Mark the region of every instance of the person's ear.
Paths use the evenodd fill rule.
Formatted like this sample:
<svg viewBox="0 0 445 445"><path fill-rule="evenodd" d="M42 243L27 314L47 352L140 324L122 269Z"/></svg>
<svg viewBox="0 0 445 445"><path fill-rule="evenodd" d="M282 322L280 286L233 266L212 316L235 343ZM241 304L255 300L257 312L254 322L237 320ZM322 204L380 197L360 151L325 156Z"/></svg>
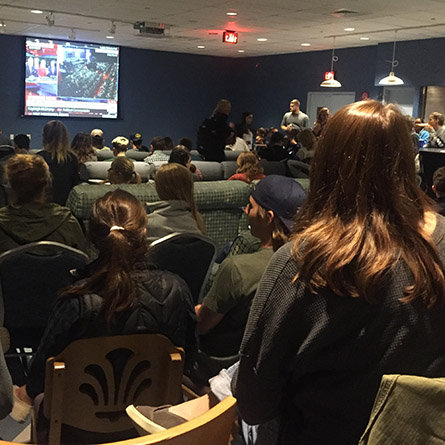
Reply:
<svg viewBox="0 0 445 445"><path fill-rule="evenodd" d="M267 211L267 216L268 222L270 225L273 221L275 216L273 211L272 210L268 210L270 211Z"/></svg>

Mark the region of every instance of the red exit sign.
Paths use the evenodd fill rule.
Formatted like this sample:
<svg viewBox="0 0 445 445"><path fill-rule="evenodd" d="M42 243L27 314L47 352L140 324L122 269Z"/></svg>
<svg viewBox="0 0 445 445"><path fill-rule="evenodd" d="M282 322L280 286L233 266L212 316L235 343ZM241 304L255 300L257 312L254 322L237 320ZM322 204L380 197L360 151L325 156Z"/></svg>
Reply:
<svg viewBox="0 0 445 445"><path fill-rule="evenodd" d="M237 44L238 40L238 33L233 31L224 31L223 34L223 42L226 43L233 44Z"/></svg>

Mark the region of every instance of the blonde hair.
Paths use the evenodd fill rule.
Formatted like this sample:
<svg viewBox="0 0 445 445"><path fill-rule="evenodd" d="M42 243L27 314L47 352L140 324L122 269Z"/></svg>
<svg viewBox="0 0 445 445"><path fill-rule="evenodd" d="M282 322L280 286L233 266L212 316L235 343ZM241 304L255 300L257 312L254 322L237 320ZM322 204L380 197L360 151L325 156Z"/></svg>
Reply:
<svg viewBox="0 0 445 445"><path fill-rule="evenodd" d="M264 172L263 168L260 166L258 157L254 153L250 152L244 152L239 155L237 159L237 164L238 168L236 172L239 173L245 173L250 183L254 179L259 175L263 174Z"/></svg>
<svg viewBox="0 0 445 445"><path fill-rule="evenodd" d="M56 158L58 163L62 163L67 160L70 149L70 145L68 131L65 125L61 121L55 120L51 120L45 125L42 132L42 142L44 149L50 153L52 158Z"/></svg>
<svg viewBox="0 0 445 445"><path fill-rule="evenodd" d="M8 159L5 168L6 181L10 184L13 194L13 202L16 204L24 204L33 201L42 196L45 190L51 182L51 176L48 165L41 156L28 154L18 154Z"/></svg>
<svg viewBox="0 0 445 445"><path fill-rule="evenodd" d="M192 215L196 222L199 229L202 233L205 233L205 227L201 216L197 209L194 197L194 183L192 174L189 169L179 164L171 163L160 166L155 178L155 187L160 199L165 201L174 200L180 200L184 201L189 205Z"/></svg>
<svg viewBox="0 0 445 445"><path fill-rule="evenodd" d="M110 170L108 174L108 179L114 184L141 184L141 178L139 174L135 170L134 163L129 158L123 157L116 157L111 164ZM118 176L112 182L110 176L110 171Z"/></svg>

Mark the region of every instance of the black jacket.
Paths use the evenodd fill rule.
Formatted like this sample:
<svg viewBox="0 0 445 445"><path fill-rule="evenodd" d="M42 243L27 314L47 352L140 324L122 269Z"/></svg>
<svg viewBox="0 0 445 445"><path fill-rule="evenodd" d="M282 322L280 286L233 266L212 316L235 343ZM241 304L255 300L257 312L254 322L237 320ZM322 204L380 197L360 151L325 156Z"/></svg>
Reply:
<svg viewBox="0 0 445 445"><path fill-rule="evenodd" d="M197 138L197 144L198 150L204 157L205 161L216 161L220 162L225 160L225 149L226 141L232 132L231 128L227 125L228 116L223 113L216 113L209 118L205 119L199 128Z"/></svg>
<svg viewBox="0 0 445 445"><path fill-rule="evenodd" d="M28 377L27 390L29 396L33 398L44 390L44 381L45 365L47 358L59 354L67 346L76 339L115 335L123 335L139 333L159 333L167 336L173 344L184 348L186 353L186 369L192 365L197 349L196 320L192 298L189 289L183 280L170 272L154 270L141 263L132 274L137 286L137 294L133 305L125 311L116 314L111 323L107 323L101 309L103 301L102 296L95 294L76 296L62 296L56 301L45 332L35 356L31 363Z"/></svg>

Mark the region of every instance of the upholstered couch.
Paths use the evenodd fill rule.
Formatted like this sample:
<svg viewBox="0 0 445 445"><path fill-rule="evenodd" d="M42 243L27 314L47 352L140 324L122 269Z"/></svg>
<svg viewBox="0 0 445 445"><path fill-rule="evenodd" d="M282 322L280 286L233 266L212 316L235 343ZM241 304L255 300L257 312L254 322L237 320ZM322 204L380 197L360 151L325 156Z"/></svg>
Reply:
<svg viewBox="0 0 445 445"><path fill-rule="evenodd" d="M87 182L90 180L103 180L107 179L108 173L111 164L110 162L90 161L80 165L80 177L82 181ZM135 161L134 164L135 170L141 177L141 182L147 182L149 179L154 178L156 170L154 166L143 162Z"/></svg>
<svg viewBox="0 0 445 445"><path fill-rule="evenodd" d="M247 229L247 220L242 209L247 205L251 187L245 183L238 181L214 181L210 182L195 182L195 198L198 209L202 216L206 227L207 235L221 248L228 242L233 240L239 231ZM69 196L66 204L77 218L85 224L88 219L91 207L94 201L109 191L119 188L128 191L138 198L142 203L159 201L153 182L139 185L102 185L81 184L73 188Z"/></svg>

